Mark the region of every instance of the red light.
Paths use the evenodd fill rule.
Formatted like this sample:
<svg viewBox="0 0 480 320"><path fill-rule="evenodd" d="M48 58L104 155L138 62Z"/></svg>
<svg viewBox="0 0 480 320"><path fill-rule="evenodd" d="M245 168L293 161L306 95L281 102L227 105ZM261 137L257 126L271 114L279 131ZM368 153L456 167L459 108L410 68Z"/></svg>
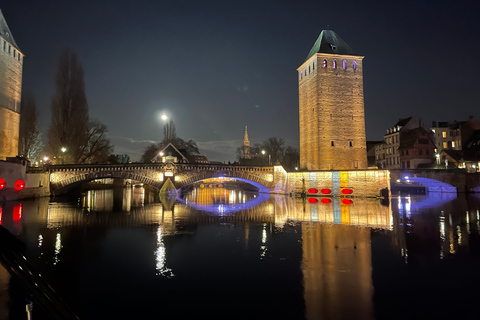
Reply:
<svg viewBox="0 0 480 320"><path fill-rule="evenodd" d="M22 205L20 204L16 205L18 206L14 206L13 211L13 218L14 222L17 222L21 220L22 216Z"/></svg>
<svg viewBox="0 0 480 320"><path fill-rule="evenodd" d="M314 188L310 188L309 190L308 188L308 193L313 194L319 193L318 192L318 190Z"/></svg>
<svg viewBox="0 0 480 320"><path fill-rule="evenodd" d="M342 199L342 203L346 205L348 205L353 204L353 200L347 199Z"/></svg>
<svg viewBox="0 0 480 320"><path fill-rule="evenodd" d="M353 192L353 190L352 189L344 188L341 190L342 195L343 194L352 194Z"/></svg>
<svg viewBox="0 0 480 320"><path fill-rule="evenodd" d="M25 182L24 184L23 180L20 179L15 182L15 184L14 191L17 192L25 188Z"/></svg>
<svg viewBox="0 0 480 320"><path fill-rule="evenodd" d="M6 184L4 180L1 178L0 179L0 190L5 188Z"/></svg>
<svg viewBox="0 0 480 320"><path fill-rule="evenodd" d="M314 204L318 202L318 200L314 198L310 198L308 199L309 203Z"/></svg>
<svg viewBox="0 0 480 320"><path fill-rule="evenodd" d="M2 207L0 207L0 226L2 223L3 214L2 211Z"/></svg>
<svg viewBox="0 0 480 320"><path fill-rule="evenodd" d="M331 189L321 189L321 193L324 194L331 194Z"/></svg>
<svg viewBox="0 0 480 320"><path fill-rule="evenodd" d="M321 201L323 204L330 204L331 203L331 199L326 198L322 198Z"/></svg>

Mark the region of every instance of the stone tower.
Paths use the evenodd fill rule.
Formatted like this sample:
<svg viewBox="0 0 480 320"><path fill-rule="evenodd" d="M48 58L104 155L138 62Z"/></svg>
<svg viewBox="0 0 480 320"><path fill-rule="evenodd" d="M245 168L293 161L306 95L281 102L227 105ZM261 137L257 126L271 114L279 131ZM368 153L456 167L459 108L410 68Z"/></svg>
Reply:
<svg viewBox="0 0 480 320"><path fill-rule="evenodd" d="M300 162L301 169L314 170L338 170L361 169L367 168L366 140L365 130L362 56L356 55L350 47L332 30L323 30L310 51L304 63L298 68L299 94Z"/></svg>
<svg viewBox="0 0 480 320"><path fill-rule="evenodd" d="M248 137L247 126L245 126L245 130L243 146L243 151L244 159L251 159L250 148L250 142Z"/></svg>
<svg viewBox="0 0 480 320"><path fill-rule="evenodd" d="M2 13L0 9L0 160L5 160L6 157L15 157L18 153L20 114L20 108L22 81L23 60L24 56L20 51L13 37Z"/></svg>

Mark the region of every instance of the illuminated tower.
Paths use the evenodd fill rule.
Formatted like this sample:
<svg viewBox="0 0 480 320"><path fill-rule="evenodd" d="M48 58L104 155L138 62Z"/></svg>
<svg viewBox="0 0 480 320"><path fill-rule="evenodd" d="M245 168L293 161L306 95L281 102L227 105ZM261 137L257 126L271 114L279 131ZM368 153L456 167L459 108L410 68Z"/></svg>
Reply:
<svg viewBox="0 0 480 320"><path fill-rule="evenodd" d="M245 126L245 130L243 146L243 151L244 159L251 159L250 148L250 142L248 138L247 127L248 126Z"/></svg>
<svg viewBox="0 0 480 320"><path fill-rule="evenodd" d="M323 30L308 55L305 62L298 68L299 94L300 162L301 168L309 170L336 170L363 169L367 168L366 140L365 130L362 56L356 55L350 47L334 32L330 30Z"/></svg>
<svg viewBox="0 0 480 320"><path fill-rule="evenodd" d="M18 153L19 132L20 118L20 106L22 82L23 55L20 51L10 31L2 13L0 9L0 160L5 160L6 157L15 157Z"/></svg>

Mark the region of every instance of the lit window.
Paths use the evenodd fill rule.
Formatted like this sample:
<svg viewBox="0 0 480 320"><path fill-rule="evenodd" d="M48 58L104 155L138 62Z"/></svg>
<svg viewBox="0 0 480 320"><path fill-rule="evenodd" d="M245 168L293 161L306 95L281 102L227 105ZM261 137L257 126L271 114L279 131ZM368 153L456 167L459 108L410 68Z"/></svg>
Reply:
<svg viewBox="0 0 480 320"><path fill-rule="evenodd" d="M323 67L326 68L327 66L327 60L324 60L323 63Z"/></svg>
<svg viewBox="0 0 480 320"><path fill-rule="evenodd" d="M347 64L346 60L343 60L343 69L346 69L347 68Z"/></svg>
<svg viewBox="0 0 480 320"><path fill-rule="evenodd" d="M446 149L447 147L447 142L443 142L443 148Z"/></svg>
<svg viewBox="0 0 480 320"><path fill-rule="evenodd" d="M353 65L353 70L356 70L356 66L357 68L356 63L354 60Z"/></svg>
<svg viewBox="0 0 480 320"><path fill-rule="evenodd" d="M333 62L333 68L336 69L337 65L337 63L335 59Z"/></svg>
<svg viewBox="0 0 480 320"><path fill-rule="evenodd" d="M447 133L446 132L442 132L442 137L445 138L447 137Z"/></svg>
<svg viewBox="0 0 480 320"><path fill-rule="evenodd" d="M452 141L452 146L454 149L455 145L455 141Z"/></svg>

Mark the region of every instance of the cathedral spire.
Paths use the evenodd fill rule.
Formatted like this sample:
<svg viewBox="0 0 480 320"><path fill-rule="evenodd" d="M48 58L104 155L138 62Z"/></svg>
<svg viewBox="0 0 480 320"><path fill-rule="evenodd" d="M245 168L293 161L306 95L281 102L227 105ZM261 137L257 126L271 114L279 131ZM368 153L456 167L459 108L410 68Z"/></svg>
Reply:
<svg viewBox="0 0 480 320"><path fill-rule="evenodd" d="M244 139L243 147L244 159L251 159L250 150L250 142L248 137L247 126L245 126L245 130Z"/></svg>

